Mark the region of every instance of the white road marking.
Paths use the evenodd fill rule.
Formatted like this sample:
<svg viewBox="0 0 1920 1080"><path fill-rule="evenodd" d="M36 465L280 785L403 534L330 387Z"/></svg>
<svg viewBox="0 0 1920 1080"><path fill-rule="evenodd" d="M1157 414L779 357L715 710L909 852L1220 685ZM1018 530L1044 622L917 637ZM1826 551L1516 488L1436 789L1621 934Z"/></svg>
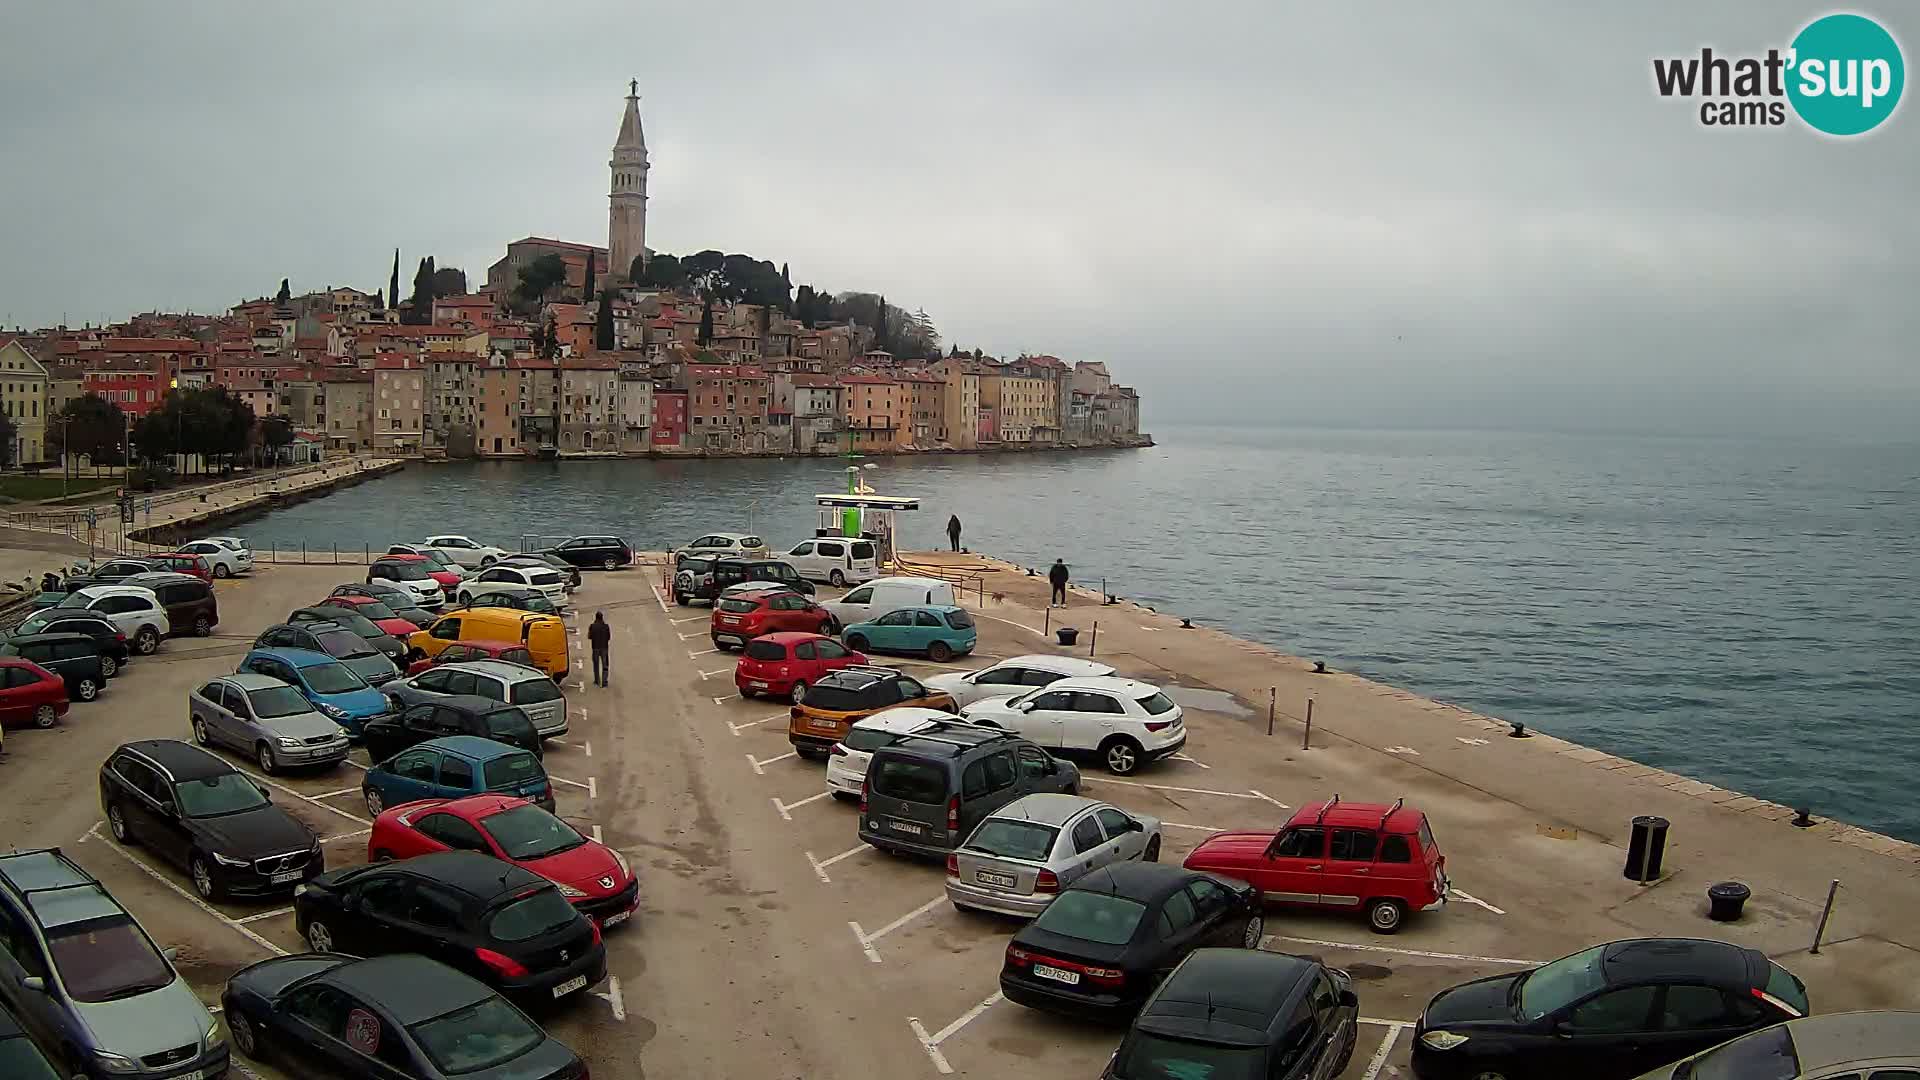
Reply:
<svg viewBox="0 0 1920 1080"><path fill-rule="evenodd" d="M987 614L976 608L977 617L985 618L1024 630L1043 639L1047 639L1049 635L1043 630L1010 620Z"/></svg>
<svg viewBox="0 0 1920 1080"><path fill-rule="evenodd" d="M687 656L691 659L696 659L702 656L716 654L723 651L717 648L706 649L708 650L694 651L688 651Z"/></svg>
<svg viewBox="0 0 1920 1080"><path fill-rule="evenodd" d="M616 1021L625 1022L626 1014L619 980L617 976L608 976L608 988L607 992L591 991L593 995L607 1002Z"/></svg>
<svg viewBox="0 0 1920 1080"><path fill-rule="evenodd" d="M593 751L591 743L589 739L582 744L585 755L588 757L593 757ZM585 719L584 709L582 719Z"/></svg>
<svg viewBox="0 0 1920 1080"><path fill-rule="evenodd" d="M824 883L832 883L826 872L826 868L847 858L873 850L870 845L863 843L824 860L818 860L810 850L804 853L819 879Z"/></svg>
<svg viewBox="0 0 1920 1080"><path fill-rule="evenodd" d="M973 1007L938 1032L929 1035L919 1017L909 1017L908 1022L938 1072L949 1075L954 1071L939 1048L942 1043L976 1019L990 1007L1004 1000L1003 995L998 992Z"/></svg>
<svg viewBox="0 0 1920 1080"><path fill-rule="evenodd" d="M294 909L291 905L250 915L234 920L238 923L247 924L273 918L292 913Z"/></svg>
<svg viewBox="0 0 1920 1080"><path fill-rule="evenodd" d="M1267 935L1262 942L1281 941L1309 945L1325 948L1374 952L1432 959L1450 960L1511 966L1532 967L1540 965L1539 961L1406 949L1384 946L1276 935Z"/></svg>
<svg viewBox="0 0 1920 1080"><path fill-rule="evenodd" d="M178 885L110 839L106 839L106 846L136 867L193 905L276 956L286 956L287 952L242 924L215 909L192 893Z"/></svg>
<svg viewBox="0 0 1920 1080"><path fill-rule="evenodd" d="M710 672L704 671L700 672L700 677L704 680L722 675L731 674L734 669L720 669Z"/></svg>
<svg viewBox="0 0 1920 1080"><path fill-rule="evenodd" d="M602 827L598 824L591 825L591 838L595 843L604 845L602 831Z"/></svg>
<svg viewBox="0 0 1920 1080"><path fill-rule="evenodd" d="M1273 798L1255 789L1249 789L1251 794L1281 809L1290 809L1288 805Z"/></svg>
<svg viewBox="0 0 1920 1080"><path fill-rule="evenodd" d="M1162 821L1161 826L1166 827L1183 829L1213 833L1225 831L1220 829L1212 827L1188 824L1166 821Z"/></svg>
<svg viewBox="0 0 1920 1080"><path fill-rule="evenodd" d="M1456 741L1469 746L1480 746L1489 744L1489 740L1481 738L1475 738L1456 736Z"/></svg>
<svg viewBox="0 0 1920 1080"><path fill-rule="evenodd" d="M242 773L261 783L296 797L312 805L317 806L362 825L371 826L372 822L366 819L339 809L315 797L309 797L291 788L243 769L237 769Z"/></svg>
<svg viewBox="0 0 1920 1080"><path fill-rule="evenodd" d="M711 622L711 616L693 616L685 618L675 618L670 620L674 625L692 622Z"/></svg>
<svg viewBox="0 0 1920 1080"><path fill-rule="evenodd" d="M324 838L322 842L325 843L368 836L372 830L366 829L348 833L331 836Z"/></svg>
<svg viewBox="0 0 1920 1080"><path fill-rule="evenodd" d="M734 736L738 737L742 730L777 720L788 720L790 714L783 713L744 723L735 723L728 720L728 725Z"/></svg>
<svg viewBox="0 0 1920 1080"><path fill-rule="evenodd" d="M1411 747L1402 745L1404 746L1398 746L1382 747L1383 751L1391 754L1407 756L1421 756L1419 751Z"/></svg>
<svg viewBox="0 0 1920 1080"><path fill-rule="evenodd" d="M1497 915L1506 915L1505 911L1463 891L1449 887L1448 892L1449 897L1466 903L1481 907Z"/></svg>
<svg viewBox="0 0 1920 1080"><path fill-rule="evenodd" d="M791 751L787 753L770 759L762 760L755 758L751 753L746 756L757 775L764 775L764 766L768 765L797 756L797 751Z"/></svg>
<svg viewBox="0 0 1920 1080"><path fill-rule="evenodd" d="M1170 759L1186 761L1199 767L1205 770L1210 770L1211 767L1183 753L1169 755Z"/></svg>
<svg viewBox="0 0 1920 1080"><path fill-rule="evenodd" d="M783 819L791 821L790 811L830 796L831 791L823 791L813 796L809 797L792 804L786 804L776 797L770 800Z"/></svg>
<svg viewBox="0 0 1920 1080"><path fill-rule="evenodd" d="M947 898L944 893L870 934L864 932L858 922L849 921L849 926L854 932L869 960L874 963L881 963L882 959L874 946L880 939L920 916L947 902Z"/></svg>
<svg viewBox="0 0 1920 1080"><path fill-rule="evenodd" d="M708 637L708 635L696 634L683 634L677 633L678 638L682 641L694 640L701 638Z"/></svg>
<svg viewBox="0 0 1920 1080"><path fill-rule="evenodd" d="M362 764L349 757L342 759L343 763L363 771L368 771L371 766Z"/></svg>
<svg viewBox="0 0 1920 1080"><path fill-rule="evenodd" d="M569 685L576 691L584 691L585 685L583 681L577 681Z"/></svg>
<svg viewBox="0 0 1920 1080"><path fill-rule="evenodd" d="M1402 1030L1401 1025L1389 1025L1387 1032L1363 1071L1361 1080L1376 1080L1385 1064L1392 1049Z"/></svg>
<svg viewBox="0 0 1920 1080"><path fill-rule="evenodd" d="M344 789L340 789L333 791L322 793L312 796L315 799L322 799L358 793L360 790L357 786Z"/></svg>
<svg viewBox="0 0 1920 1080"><path fill-rule="evenodd" d="M1244 799L1254 799L1274 802L1270 798L1257 792L1232 792L1153 784L1104 777L1082 776L1083 782L1129 786L1158 790L1179 792L1193 794L1204 794ZM1285 808L1284 804L1276 804Z"/></svg>
<svg viewBox="0 0 1920 1080"><path fill-rule="evenodd" d="M585 782L578 781L552 774L548 774L548 778L553 781L570 785L574 787L591 790L593 785L593 777Z"/></svg>
<svg viewBox="0 0 1920 1080"><path fill-rule="evenodd" d="M726 702L734 700L745 700L737 692L736 694L717 697L711 699L716 706L724 705Z"/></svg>
<svg viewBox="0 0 1920 1080"><path fill-rule="evenodd" d="M666 599L656 584L649 583L650 590L652 591L663 613L671 616L671 609L668 607Z"/></svg>

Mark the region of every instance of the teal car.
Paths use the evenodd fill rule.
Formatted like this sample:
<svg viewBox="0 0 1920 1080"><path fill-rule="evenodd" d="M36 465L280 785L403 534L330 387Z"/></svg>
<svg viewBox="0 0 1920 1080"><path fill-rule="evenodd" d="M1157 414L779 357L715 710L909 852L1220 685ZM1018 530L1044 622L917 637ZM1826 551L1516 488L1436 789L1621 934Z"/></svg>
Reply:
<svg viewBox="0 0 1920 1080"><path fill-rule="evenodd" d="M844 628L843 639L848 648L858 652L876 652L921 654L936 662L972 652L977 642L977 630L975 622L969 613L957 606L917 606L892 611L876 619Z"/></svg>

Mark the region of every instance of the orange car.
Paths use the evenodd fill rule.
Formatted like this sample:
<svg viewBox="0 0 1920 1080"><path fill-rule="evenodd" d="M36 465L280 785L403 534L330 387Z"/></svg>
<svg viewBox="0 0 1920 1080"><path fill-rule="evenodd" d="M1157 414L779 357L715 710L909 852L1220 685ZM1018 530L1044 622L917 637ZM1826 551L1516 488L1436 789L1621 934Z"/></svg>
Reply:
<svg viewBox="0 0 1920 1080"><path fill-rule="evenodd" d="M789 740L802 757L825 758L835 744L844 739L852 723L890 708L909 706L936 709L952 713L958 709L950 693L930 689L913 678L894 669L870 666L844 668L821 677L807 692L803 701L790 710Z"/></svg>

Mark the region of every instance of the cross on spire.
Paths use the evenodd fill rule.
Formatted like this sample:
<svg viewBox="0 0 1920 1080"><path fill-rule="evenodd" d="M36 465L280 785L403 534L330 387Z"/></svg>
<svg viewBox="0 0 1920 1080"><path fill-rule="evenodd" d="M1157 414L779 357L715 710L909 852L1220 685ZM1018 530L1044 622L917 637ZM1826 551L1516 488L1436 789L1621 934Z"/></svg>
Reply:
<svg viewBox="0 0 1920 1080"><path fill-rule="evenodd" d="M637 98L637 79L630 79L630 98Z"/></svg>

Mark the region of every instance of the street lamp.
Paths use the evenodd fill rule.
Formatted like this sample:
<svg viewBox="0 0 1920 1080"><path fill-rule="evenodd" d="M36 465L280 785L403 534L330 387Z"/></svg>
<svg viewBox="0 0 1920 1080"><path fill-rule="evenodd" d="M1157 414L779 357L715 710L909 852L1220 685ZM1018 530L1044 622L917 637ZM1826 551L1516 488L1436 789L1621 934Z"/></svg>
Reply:
<svg viewBox="0 0 1920 1080"><path fill-rule="evenodd" d="M170 393L174 394L176 399L174 404L176 411L176 484L184 470L183 434L184 410L178 398L179 379L175 377L170 379Z"/></svg>

